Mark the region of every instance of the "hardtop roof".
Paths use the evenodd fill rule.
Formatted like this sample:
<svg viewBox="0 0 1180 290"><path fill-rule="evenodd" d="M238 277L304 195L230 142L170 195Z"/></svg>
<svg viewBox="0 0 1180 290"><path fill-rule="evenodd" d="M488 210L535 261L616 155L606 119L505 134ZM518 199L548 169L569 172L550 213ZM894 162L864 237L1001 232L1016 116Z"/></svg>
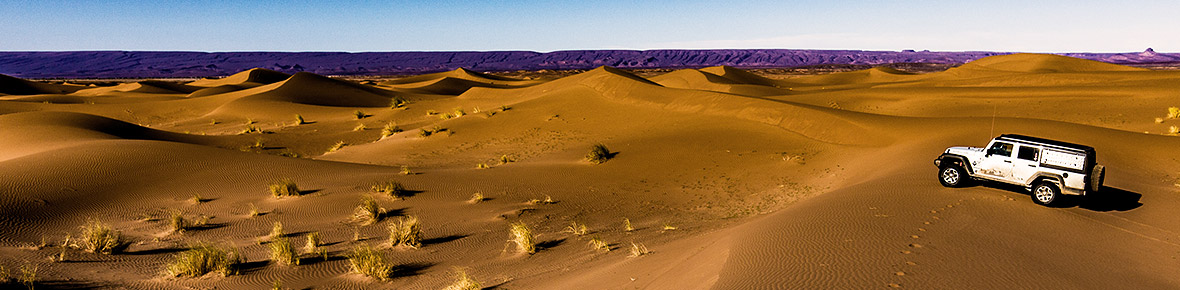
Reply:
<svg viewBox="0 0 1180 290"><path fill-rule="evenodd" d="M1044 144L1051 145L1084 151L1090 154L1096 153L1093 147L1089 146L1066 142L1022 135L1016 134L1003 134L996 138L999 139L1008 139L1005 141L1025 141Z"/></svg>

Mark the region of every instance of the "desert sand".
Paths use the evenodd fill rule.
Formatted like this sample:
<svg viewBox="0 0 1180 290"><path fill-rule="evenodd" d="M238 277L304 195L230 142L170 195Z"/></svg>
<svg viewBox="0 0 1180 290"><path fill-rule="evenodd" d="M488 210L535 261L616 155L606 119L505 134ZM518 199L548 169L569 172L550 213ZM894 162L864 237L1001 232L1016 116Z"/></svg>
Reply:
<svg viewBox="0 0 1180 290"><path fill-rule="evenodd" d="M0 76L0 260L9 277L36 266L36 288L261 289L277 284L289 289L441 289L455 282L456 267L493 289L861 289L894 287L924 289L1160 289L1180 287L1180 217L1180 137L1168 133L1180 120L1167 117L1169 107L1180 107L1180 71L1156 71L1052 55L1016 54L989 57L941 72L916 74L885 68L817 75L766 76L728 67L679 70L645 78L608 66L557 79L522 80L461 69L365 84L308 73L287 74L257 68L222 78L184 82L145 80L107 86L56 84ZM932 161L947 146L980 146L1001 133L1032 135L1094 146L1108 171L1103 193L1059 207L1036 206L1022 188L987 184L966 188L943 188ZM165 270L178 254L201 242L238 250L244 259L236 276L173 277ZM270 258L273 223L282 222L284 235L301 249L308 234L319 233L328 256L304 255L299 265L283 265ZM76 247L83 224L101 222L120 232L127 244L112 254L90 253ZM394 266L391 279L382 281L351 272L347 254L359 245L371 245ZM421 247L390 246L388 226L411 214L421 220ZM539 246L534 254L520 253L508 240L515 221L530 226ZM386 214L369 225L352 217L363 196L372 196ZM298 184L300 196L274 197L267 186L284 178ZM408 197L396 198L371 191L373 185L390 181L405 185ZM611 158L597 165L583 158L595 143L607 146ZM175 233L168 224L173 214L207 223ZM572 221L587 226L586 235L565 231ZM610 251L592 249L587 243L594 238L607 242ZM650 252L630 258L632 245L644 245Z"/></svg>

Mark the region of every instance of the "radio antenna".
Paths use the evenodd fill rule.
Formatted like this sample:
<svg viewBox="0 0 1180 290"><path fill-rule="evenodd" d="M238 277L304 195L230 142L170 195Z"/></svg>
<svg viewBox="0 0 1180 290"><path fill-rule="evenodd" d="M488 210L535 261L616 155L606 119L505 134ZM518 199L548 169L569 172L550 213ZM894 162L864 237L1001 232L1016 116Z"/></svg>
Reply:
<svg viewBox="0 0 1180 290"><path fill-rule="evenodd" d="M993 113L992 118L991 127L988 138L992 138L995 136L994 133L995 122L998 104L993 103Z"/></svg>

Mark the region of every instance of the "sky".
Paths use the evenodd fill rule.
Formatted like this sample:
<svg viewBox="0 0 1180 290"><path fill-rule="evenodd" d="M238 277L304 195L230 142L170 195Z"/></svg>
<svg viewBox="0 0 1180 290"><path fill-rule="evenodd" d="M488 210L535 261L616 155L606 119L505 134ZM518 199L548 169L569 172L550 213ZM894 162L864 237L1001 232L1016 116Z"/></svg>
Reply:
<svg viewBox="0 0 1180 290"><path fill-rule="evenodd" d="M516 50L541 51L592 49L726 49L757 48L1041 52L1138 52L1150 47L1159 52L1180 52L1180 18L1173 13L1180 10L1180 1L1001 0L985 1L923 0L735 1L661 0L566 1L562 0L474 1L247 1L188 0L176 1L0 0L0 51L124 50L181 51L471 51Z"/></svg>

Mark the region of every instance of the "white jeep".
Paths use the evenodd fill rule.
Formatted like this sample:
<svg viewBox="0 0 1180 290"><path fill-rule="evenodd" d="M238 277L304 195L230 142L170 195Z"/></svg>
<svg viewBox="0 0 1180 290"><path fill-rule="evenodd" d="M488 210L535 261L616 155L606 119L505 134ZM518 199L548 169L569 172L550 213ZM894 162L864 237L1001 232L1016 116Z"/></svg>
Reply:
<svg viewBox="0 0 1180 290"><path fill-rule="evenodd" d="M974 180L987 180L1023 186L1030 191L1033 201L1042 205L1051 205L1059 203L1063 198L1062 194L1082 196L1096 193L1102 186L1105 172L1103 166L1097 164L1095 149L1089 146L1020 135L1004 134L991 140L986 149L974 147L949 147L934 162L939 169L939 179L942 185L948 187L961 187Z"/></svg>

